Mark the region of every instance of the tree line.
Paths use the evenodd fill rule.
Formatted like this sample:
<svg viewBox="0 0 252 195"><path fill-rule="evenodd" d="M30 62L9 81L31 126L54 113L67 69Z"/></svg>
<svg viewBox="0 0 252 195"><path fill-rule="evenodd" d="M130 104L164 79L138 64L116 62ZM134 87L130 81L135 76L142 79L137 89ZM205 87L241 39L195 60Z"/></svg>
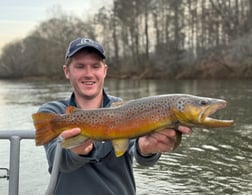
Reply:
<svg viewBox="0 0 252 195"><path fill-rule="evenodd" d="M27 36L23 39L8 43L3 49L0 58L0 77L48 77L63 78L62 67L67 46L70 41L78 37L89 37L102 43L105 48L109 70L109 76L114 77L126 78L130 77L143 78L252 78L252 21L252 0L126 0L114 0L111 7L101 7L96 14L84 19L71 15L65 14L61 8L56 9L52 17L42 22Z"/></svg>

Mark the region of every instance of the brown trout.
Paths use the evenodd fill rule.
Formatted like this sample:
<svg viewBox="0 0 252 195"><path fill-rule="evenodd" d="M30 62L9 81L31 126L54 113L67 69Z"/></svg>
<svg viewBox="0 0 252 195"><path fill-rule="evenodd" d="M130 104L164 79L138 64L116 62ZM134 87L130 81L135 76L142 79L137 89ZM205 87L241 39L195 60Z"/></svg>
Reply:
<svg viewBox="0 0 252 195"><path fill-rule="evenodd" d="M207 128L228 127L233 125L233 120L221 120L210 118L209 116L218 110L226 107L226 101L221 99L208 98L195 96L184 94L172 94L168 95L151 96L125 102L120 105L116 102L114 107L88 110L84 110L73 107L67 107L66 114L61 115L49 113L36 113L32 115L33 120L36 131L36 145L41 145L46 144L61 134L62 131L77 127L81 128L81 134L75 137L66 139L62 141L62 148L69 148L77 145L88 139L103 141L111 140L116 156L120 156L124 154L128 147L128 139L139 137L164 128L175 128L179 125L182 125L190 127L203 127Z"/></svg>

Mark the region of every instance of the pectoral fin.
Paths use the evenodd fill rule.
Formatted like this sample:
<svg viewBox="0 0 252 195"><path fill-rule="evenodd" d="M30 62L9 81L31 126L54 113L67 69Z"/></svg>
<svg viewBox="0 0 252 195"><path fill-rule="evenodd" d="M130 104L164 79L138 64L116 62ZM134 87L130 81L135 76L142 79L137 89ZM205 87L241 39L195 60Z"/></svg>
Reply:
<svg viewBox="0 0 252 195"><path fill-rule="evenodd" d="M122 156L125 152L126 150L127 152L128 146L128 139L115 139L117 140L112 140L112 144L115 152L115 155L118 157Z"/></svg>
<svg viewBox="0 0 252 195"><path fill-rule="evenodd" d="M61 147L67 149L69 149L79 145L84 142L88 140L89 138L82 135L78 135L76 136L71 138L63 139L61 142Z"/></svg>

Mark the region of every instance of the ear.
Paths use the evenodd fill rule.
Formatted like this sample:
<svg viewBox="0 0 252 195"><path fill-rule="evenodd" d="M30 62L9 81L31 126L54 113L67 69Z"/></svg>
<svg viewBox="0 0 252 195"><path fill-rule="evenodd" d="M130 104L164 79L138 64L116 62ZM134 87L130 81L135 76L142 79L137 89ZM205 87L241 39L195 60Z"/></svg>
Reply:
<svg viewBox="0 0 252 195"><path fill-rule="evenodd" d="M105 78L107 74L108 68L107 64L104 64L104 78Z"/></svg>
<svg viewBox="0 0 252 195"><path fill-rule="evenodd" d="M67 65L63 65L63 70L66 78L69 79L69 67Z"/></svg>

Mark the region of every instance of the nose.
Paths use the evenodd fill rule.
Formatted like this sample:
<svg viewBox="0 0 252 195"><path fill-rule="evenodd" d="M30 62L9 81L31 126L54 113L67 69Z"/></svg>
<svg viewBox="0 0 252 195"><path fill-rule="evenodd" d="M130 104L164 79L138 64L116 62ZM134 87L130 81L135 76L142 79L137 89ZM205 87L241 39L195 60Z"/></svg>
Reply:
<svg viewBox="0 0 252 195"><path fill-rule="evenodd" d="M92 76L92 68L88 66L85 68L85 76Z"/></svg>

